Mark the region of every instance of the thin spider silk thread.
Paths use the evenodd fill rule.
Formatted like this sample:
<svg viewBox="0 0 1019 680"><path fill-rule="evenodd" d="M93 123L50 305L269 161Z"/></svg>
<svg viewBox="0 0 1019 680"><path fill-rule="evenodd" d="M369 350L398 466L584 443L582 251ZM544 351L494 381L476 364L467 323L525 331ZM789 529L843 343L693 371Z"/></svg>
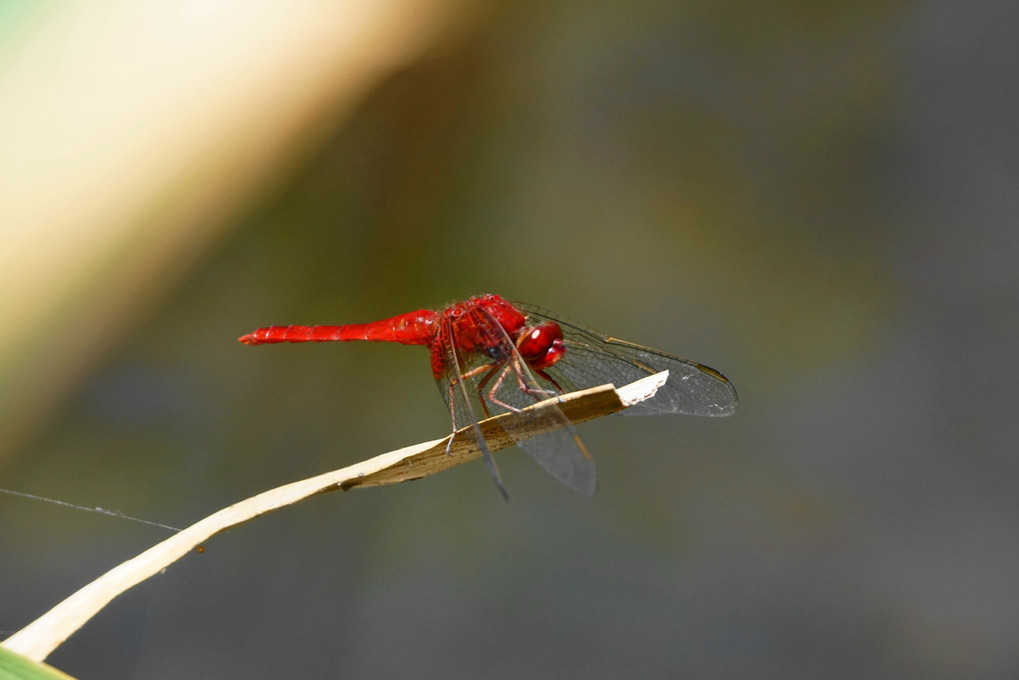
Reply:
<svg viewBox="0 0 1019 680"><path fill-rule="evenodd" d="M119 518L165 529L175 532L181 531L179 528L147 520L126 515L119 511L108 510L100 507L87 507L63 501L40 496L29 493L0 488L0 493L3 493L26 498L47 502L66 507L83 511L97 513Z"/></svg>

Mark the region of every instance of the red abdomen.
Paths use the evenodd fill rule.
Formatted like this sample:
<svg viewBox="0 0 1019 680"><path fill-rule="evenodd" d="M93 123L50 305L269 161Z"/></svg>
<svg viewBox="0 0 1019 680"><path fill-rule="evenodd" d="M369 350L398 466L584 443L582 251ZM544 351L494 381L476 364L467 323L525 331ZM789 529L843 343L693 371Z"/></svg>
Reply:
<svg viewBox="0 0 1019 680"><path fill-rule="evenodd" d="M292 342L354 341L358 340L392 342L411 345L429 345L435 333L437 314L429 310L419 310L387 319L363 324L352 324L336 326L303 326L297 325L264 327L241 337L238 341L250 345L269 344Z"/></svg>

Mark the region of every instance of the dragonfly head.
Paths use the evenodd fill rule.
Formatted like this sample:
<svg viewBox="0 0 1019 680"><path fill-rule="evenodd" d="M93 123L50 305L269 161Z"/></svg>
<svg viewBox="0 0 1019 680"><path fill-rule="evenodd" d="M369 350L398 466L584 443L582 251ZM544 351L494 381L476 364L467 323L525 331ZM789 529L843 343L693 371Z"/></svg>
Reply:
<svg viewBox="0 0 1019 680"><path fill-rule="evenodd" d="M535 326L522 328L516 342L519 353L531 368L541 370L551 366L561 359L565 352L562 330L558 324L550 321Z"/></svg>

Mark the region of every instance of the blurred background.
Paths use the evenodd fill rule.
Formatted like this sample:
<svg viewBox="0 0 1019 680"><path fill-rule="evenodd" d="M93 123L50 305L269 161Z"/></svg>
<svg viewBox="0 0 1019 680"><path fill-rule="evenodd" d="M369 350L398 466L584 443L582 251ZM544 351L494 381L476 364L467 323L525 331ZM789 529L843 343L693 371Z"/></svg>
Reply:
<svg viewBox="0 0 1019 680"><path fill-rule="evenodd" d="M363 322L488 292L541 305L613 335L686 356L724 371L741 393L735 418L608 418L580 427L599 468L600 492L590 501L558 485L516 449L498 455L512 502L504 504L480 462L411 484L324 495L231 531L113 602L48 659L79 678L472 677L505 678L1012 678L1019 674L1019 482L1016 335L1019 180L1019 94L1014 81L1019 4L1002 2L792 2L478 3L456 0L62 3L4 0L0 11L0 487L113 510L180 527L263 490L448 433L448 418L422 349L373 343L245 348L235 338L265 324ZM167 536L161 529L0 494L0 630L9 635L94 578Z"/></svg>

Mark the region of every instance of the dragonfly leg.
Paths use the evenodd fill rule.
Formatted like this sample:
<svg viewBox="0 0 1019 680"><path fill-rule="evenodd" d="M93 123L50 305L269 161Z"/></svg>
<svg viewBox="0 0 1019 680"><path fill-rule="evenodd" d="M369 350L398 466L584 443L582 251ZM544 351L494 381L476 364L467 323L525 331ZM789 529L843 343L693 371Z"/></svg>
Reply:
<svg viewBox="0 0 1019 680"><path fill-rule="evenodd" d="M509 364L504 367L495 383L487 395L489 400L493 403L503 407L512 412L521 412L521 409L499 400L495 395L501 387L510 370L516 368L513 364ZM539 391L527 389L524 385L518 373L517 374L518 382L522 391L529 394L533 394Z"/></svg>
<svg viewBox="0 0 1019 680"><path fill-rule="evenodd" d="M560 394L564 392L563 388L550 376L543 370L537 370L536 368L536 373L544 379L553 385ZM544 391L547 393L553 393L550 391Z"/></svg>
<svg viewBox="0 0 1019 680"><path fill-rule="evenodd" d="M529 387L524 378L524 370L519 362L515 362L513 366L519 389L523 392L532 396L552 396L556 394L556 391ZM538 374L547 379L558 388L559 386L547 376L544 372L539 370Z"/></svg>
<svg viewBox="0 0 1019 680"><path fill-rule="evenodd" d="M449 400L451 414L453 421L453 429L456 430L455 413L454 409L453 396L454 386L461 380L466 381L466 379L473 377L483 372L489 373L481 379L478 384L478 396L487 418L491 416L485 401L482 397L482 390L484 386L491 378L502 362L495 362L490 364L486 364L475 368L462 375L460 379L454 378L449 381Z"/></svg>
<svg viewBox="0 0 1019 680"><path fill-rule="evenodd" d="M495 376L497 369L505 363L500 361L489 364L474 370L472 373L476 373L483 369L487 370L487 374L477 384L478 397L487 417L491 417L483 392L488 382ZM495 404L506 406L499 401L492 399L491 391L488 396ZM493 389L493 391L498 389L498 385L502 382L501 376Z"/></svg>

